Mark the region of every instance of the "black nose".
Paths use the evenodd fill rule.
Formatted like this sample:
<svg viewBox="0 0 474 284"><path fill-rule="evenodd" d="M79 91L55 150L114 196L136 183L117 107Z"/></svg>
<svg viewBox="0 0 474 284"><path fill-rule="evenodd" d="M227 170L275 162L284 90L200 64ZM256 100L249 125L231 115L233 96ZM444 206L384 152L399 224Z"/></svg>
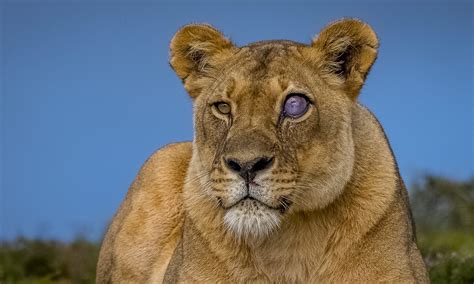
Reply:
<svg viewBox="0 0 474 284"><path fill-rule="evenodd" d="M257 172L261 171L270 167L273 162L273 158L264 157L260 157L247 162L242 162L236 159L230 158L225 159L225 163L230 170L239 174L248 183L252 181L256 177Z"/></svg>

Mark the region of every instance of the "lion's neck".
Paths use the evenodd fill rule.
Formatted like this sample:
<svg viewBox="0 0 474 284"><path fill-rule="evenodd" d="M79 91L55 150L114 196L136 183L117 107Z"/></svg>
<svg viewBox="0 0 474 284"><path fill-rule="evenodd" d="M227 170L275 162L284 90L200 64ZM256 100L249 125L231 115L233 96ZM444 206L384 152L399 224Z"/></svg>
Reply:
<svg viewBox="0 0 474 284"><path fill-rule="evenodd" d="M320 266L314 260L321 260L324 252L324 246L322 242L326 242L328 234L327 229L317 217L318 212L306 213L299 213L283 221L281 228L266 239L253 239L239 240L225 228L222 221L223 215L222 211L204 198L199 201L193 197L193 209L188 207L184 229L183 240L184 251L188 254L197 255L206 259L206 263L195 264L188 264L196 267L197 270L212 270L211 274L220 274L224 277L232 275L236 278L230 282L239 281L245 282L266 281L283 277L279 274L292 271L292 277L284 276L282 280L294 282L305 280L301 276L306 275L311 267ZM282 271L275 271L276 267L281 267ZM195 202L199 202L199 206L195 208ZM219 272L215 271L218 266Z"/></svg>

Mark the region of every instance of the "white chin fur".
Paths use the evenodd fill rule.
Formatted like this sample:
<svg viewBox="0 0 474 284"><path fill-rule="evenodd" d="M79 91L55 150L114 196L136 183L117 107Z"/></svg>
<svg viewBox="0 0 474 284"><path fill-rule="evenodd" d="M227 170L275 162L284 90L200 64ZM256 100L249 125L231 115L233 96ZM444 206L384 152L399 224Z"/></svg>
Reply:
<svg viewBox="0 0 474 284"><path fill-rule="evenodd" d="M270 209L255 201L249 200L244 200L227 210L224 217L224 222L227 228L238 238L242 238L246 239L251 238L255 238L259 239L267 236L280 225L280 213L276 210Z"/></svg>

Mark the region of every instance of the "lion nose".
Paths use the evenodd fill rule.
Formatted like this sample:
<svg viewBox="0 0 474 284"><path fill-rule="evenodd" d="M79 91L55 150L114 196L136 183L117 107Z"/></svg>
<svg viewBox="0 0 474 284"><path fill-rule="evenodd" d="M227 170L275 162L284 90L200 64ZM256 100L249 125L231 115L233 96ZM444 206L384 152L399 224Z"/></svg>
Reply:
<svg viewBox="0 0 474 284"><path fill-rule="evenodd" d="M258 172L264 170L268 168L272 165L274 159L267 157L258 157L258 158L245 162L240 161L236 159L230 158L225 159L225 163L228 168L232 171L238 174L248 183L252 182Z"/></svg>

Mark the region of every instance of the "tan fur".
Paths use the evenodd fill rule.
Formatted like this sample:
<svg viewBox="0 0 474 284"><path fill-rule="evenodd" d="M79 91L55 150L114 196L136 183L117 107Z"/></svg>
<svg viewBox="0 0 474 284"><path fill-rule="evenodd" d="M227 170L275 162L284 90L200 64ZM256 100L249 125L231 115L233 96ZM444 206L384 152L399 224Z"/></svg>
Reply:
<svg viewBox="0 0 474 284"><path fill-rule="evenodd" d="M380 125L373 115L357 102L357 96L376 57L378 45L377 37L369 26L357 20L341 20L328 26L308 45L287 41L265 41L238 48L215 29L207 25L189 25L178 31L171 43L171 65L182 80L194 103L195 136L193 142L170 145L158 151L144 165L112 223L102 245L97 272L97 282L138 283L150 282L209 283L219 282L228 283L302 283L389 282L396 283L429 282L424 264L417 247L406 191L388 142ZM228 160L250 161L270 156L268 166L256 174L253 183L247 183L226 164ZM295 93L304 94L311 102L306 113L298 118L284 117L282 110L286 97ZM231 114L222 114L214 105L219 102L229 103Z"/></svg>

